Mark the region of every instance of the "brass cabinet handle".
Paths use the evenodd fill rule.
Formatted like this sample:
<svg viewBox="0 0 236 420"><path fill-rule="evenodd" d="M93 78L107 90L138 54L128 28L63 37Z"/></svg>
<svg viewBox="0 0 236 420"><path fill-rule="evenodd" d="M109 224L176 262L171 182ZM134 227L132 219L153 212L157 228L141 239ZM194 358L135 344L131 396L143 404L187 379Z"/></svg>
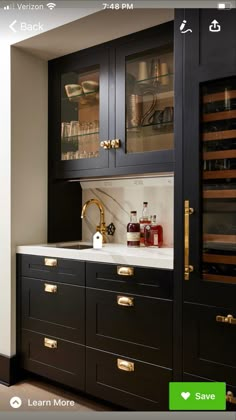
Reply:
<svg viewBox="0 0 236 420"><path fill-rule="evenodd" d="M134 298L132 297L121 296L117 296L117 304L121 306L126 306L131 307L129 306L134 306Z"/></svg>
<svg viewBox="0 0 236 420"><path fill-rule="evenodd" d="M117 266L117 274L121 276L133 276L134 274L134 268L132 267L121 266Z"/></svg>
<svg viewBox="0 0 236 420"><path fill-rule="evenodd" d="M45 337L44 340L44 346L48 348L53 349L57 348L57 340L53 340Z"/></svg>
<svg viewBox="0 0 236 420"><path fill-rule="evenodd" d="M51 258L45 258L44 261L44 265L47 266L52 267L56 267L57 265L57 259Z"/></svg>
<svg viewBox="0 0 236 420"><path fill-rule="evenodd" d="M117 365L118 369L123 370L129 372L135 371L134 370L134 364L133 362L125 361L127 360L117 359Z"/></svg>
<svg viewBox="0 0 236 420"><path fill-rule="evenodd" d="M100 142L100 147L104 149L110 149L111 147L111 141L109 140L105 140Z"/></svg>
<svg viewBox="0 0 236 420"><path fill-rule="evenodd" d="M44 291L48 293L57 293L57 285L54 285L45 283L44 286Z"/></svg>
<svg viewBox="0 0 236 420"><path fill-rule="evenodd" d="M236 317L235 319L232 315L228 314L225 318L225 316L218 315L216 316L216 320L217 322L226 323L234 325L236 325Z"/></svg>
<svg viewBox="0 0 236 420"><path fill-rule="evenodd" d="M230 391L228 391L226 395L226 401L233 404L236 404L236 397L234 397L234 394Z"/></svg>
<svg viewBox="0 0 236 420"><path fill-rule="evenodd" d="M121 143L120 140L121 139L112 139L110 143L111 144L111 148L116 149L120 148Z"/></svg>
<svg viewBox="0 0 236 420"><path fill-rule="evenodd" d="M189 280L189 275L194 269L193 265L189 265L189 217L192 213L193 215L194 209L190 207L189 206L189 200L185 200L184 205L184 253L184 278L185 280Z"/></svg>

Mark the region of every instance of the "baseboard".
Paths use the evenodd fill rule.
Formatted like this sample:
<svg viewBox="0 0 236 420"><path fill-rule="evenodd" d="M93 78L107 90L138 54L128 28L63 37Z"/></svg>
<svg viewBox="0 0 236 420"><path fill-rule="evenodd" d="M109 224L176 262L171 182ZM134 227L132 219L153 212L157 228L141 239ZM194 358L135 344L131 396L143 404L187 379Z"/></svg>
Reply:
<svg viewBox="0 0 236 420"><path fill-rule="evenodd" d="M17 357L15 356L9 357L2 355L0 355L0 382L5 385L8 386L12 385L17 382L18 374L18 370Z"/></svg>

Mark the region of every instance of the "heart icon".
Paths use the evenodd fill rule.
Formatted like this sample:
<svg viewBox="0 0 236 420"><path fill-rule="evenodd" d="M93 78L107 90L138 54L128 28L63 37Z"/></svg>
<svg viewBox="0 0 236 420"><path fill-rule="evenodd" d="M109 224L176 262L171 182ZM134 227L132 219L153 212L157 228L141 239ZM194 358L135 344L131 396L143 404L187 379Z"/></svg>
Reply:
<svg viewBox="0 0 236 420"><path fill-rule="evenodd" d="M190 392L182 392L181 395L184 400L187 400L190 396L191 395Z"/></svg>

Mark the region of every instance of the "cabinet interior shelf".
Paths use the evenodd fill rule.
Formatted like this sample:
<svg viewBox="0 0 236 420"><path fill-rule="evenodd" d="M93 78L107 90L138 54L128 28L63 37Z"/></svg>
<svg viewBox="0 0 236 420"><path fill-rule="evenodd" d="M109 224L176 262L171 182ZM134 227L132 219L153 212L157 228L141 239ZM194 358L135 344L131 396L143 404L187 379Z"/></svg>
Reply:
<svg viewBox="0 0 236 420"><path fill-rule="evenodd" d="M203 237L204 243L205 241L210 242L218 242L232 244L236 245L236 235L232 235L214 234L204 234Z"/></svg>
<svg viewBox="0 0 236 420"><path fill-rule="evenodd" d="M203 114L203 122L207 122L214 121L222 120L236 118L236 110L228 110L230 111L216 112L207 114Z"/></svg>
<svg viewBox="0 0 236 420"><path fill-rule="evenodd" d="M169 77L175 75L172 73L167 73L165 74L159 75L158 77L156 76L145 79L136 80L136 82L139 86L140 84L143 85L147 86L150 84L148 83L149 81L151 85L151 82L155 82L155 81L159 82L159 78L161 80L163 80L164 77Z"/></svg>
<svg viewBox="0 0 236 420"><path fill-rule="evenodd" d="M207 199L211 199L217 198L221 199L226 198L236 198L236 189L218 189L216 190L204 190L203 193L203 198Z"/></svg>
<svg viewBox="0 0 236 420"><path fill-rule="evenodd" d="M225 92L220 92L212 94L208 94L203 96L203 102L205 105L205 103L221 101L225 101L225 99L232 99L236 98L236 90L228 90Z"/></svg>
<svg viewBox="0 0 236 420"><path fill-rule="evenodd" d="M171 127L173 125L173 121L166 121L168 122L164 122L156 124L147 124L139 125L131 127L127 127L126 130L129 132L131 132L138 129L142 130L144 127L144 129L148 127L153 127L155 131L156 129L156 134L158 134L158 130L159 128L161 129L165 128L165 126ZM154 132L153 134L155 134Z"/></svg>
<svg viewBox="0 0 236 420"><path fill-rule="evenodd" d="M211 171L203 171L203 179L212 179L229 178L236 178L236 170L213 170Z"/></svg>
<svg viewBox="0 0 236 420"><path fill-rule="evenodd" d="M204 152L203 155L203 159L206 160L220 159L229 158L236 158L236 149L231 150L231 149L227 150L219 151L208 152Z"/></svg>
<svg viewBox="0 0 236 420"><path fill-rule="evenodd" d="M236 263L236 255L224 255L210 254L207 253L203 254L203 262L210 263L217 263L235 265Z"/></svg>
<svg viewBox="0 0 236 420"><path fill-rule="evenodd" d="M94 135L98 135L99 133L99 131L95 131L97 132L92 132L80 134L67 137L62 138L61 140L67 142L69 142L81 137L89 136Z"/></svg>
<svg viewBox="0 0 236 420"><path fill-rule="evenodd" d="M217 282L226 283L236 283L236 277L234 276L229 276L214 274L210 274L204 273L202 276L204 280Z"/></svg>
<svg viewBox="0 0 236 420"><path fill-rule="evenodd" d="M236 138L236 130L222 130L224 131L220 131L204 133L203 134L202 140L205 141L220 141L222 140Z"/></svg>

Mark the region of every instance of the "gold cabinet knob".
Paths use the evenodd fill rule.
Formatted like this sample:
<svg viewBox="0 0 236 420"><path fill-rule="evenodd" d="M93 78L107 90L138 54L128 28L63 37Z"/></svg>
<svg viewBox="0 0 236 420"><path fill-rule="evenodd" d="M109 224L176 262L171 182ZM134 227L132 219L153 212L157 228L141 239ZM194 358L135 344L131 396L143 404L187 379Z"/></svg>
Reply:
<svg viewBox="0 0 236 420"><path fill-rule="evenodd" d="M236 396L235 398L233 392L229 391L228 391L226 395L226 401L232 404L236 404Z"/></svg>
<svg viewBox="0 0 236 420"><path fill-rule="evenodd" d="M44 339L44 347L51 348L49 349L53 349L57 348L57 340L53 340L46 337Z"/></svg>
<svg viewBox="0 0 236 420"><path fill-rule="evenodd" d="M104 149L110 149L111 147L111 141L109 140L105 140L100 142L100 147Z"/></svg>
<svg viewBox="0 0 236 420"><path fill-rule="evenodd" d="M126 306L131 307L129 306L134 306L134 299L133 297L121 296L117 296L117 304L121 306Z"/></svg>
<svg viewBox="0 0 236 420"><path fill-rule="evenodd" d="M57 293L57 285L54 285L45 283L44 286L44 291L48 293Z"/></svg>
<svg viewBox="0 0 236 420"><path fill-rule="evenodd" d="M219 322L223 323L227 323L231 325L236 325L236 318L233 317L233 315L229 314L225 317L226 316L217 315L216 317L216 321Z"/></svg>
<svg viewBox="0 0 236 420"><path fill-rule="evenodd" d="M111 148L116 149L120 148L120 142L121 144L120 139L114 139L110 141L111 145Z"/></svg>
<svg viewBox="0 0 236 420"><path fill-rule="evenodd" d="M121 276L133 276L134 274L134 268L132 267L121 266L117 266L117 274Z"/></svg>
<svg viewBox="0 0 236 420"><path fill-rule="evenodd" d="M121 359L117 359L117 365L118 369L123 370L129 372L133 372L134 370L134 364L135 363L131 362Z"/></svg>

